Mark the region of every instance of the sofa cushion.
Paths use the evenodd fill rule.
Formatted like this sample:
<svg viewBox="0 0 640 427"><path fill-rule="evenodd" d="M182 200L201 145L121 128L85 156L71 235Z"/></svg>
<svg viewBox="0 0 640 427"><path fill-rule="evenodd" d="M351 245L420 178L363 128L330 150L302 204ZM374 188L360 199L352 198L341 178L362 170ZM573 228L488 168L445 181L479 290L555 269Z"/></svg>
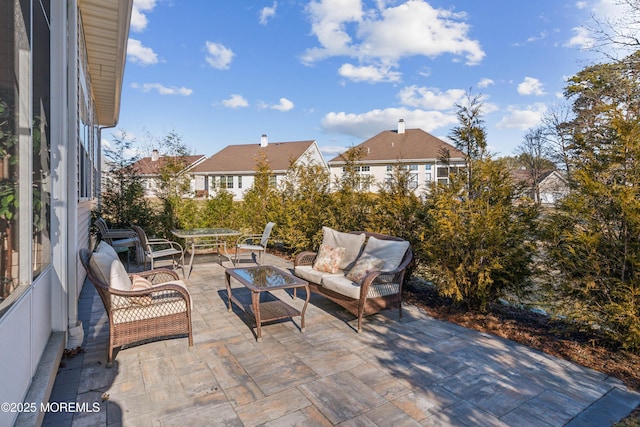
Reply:
<svg viewBox="0 0 640 427"><path fill-rule="evenodd" d="M332 275L323 277L322 282L322 286L333 291L351 298L356 299L360 299L360 285L350 280L343 275Z"/></svg>
<svg viewBox="0 0 640 427"><path fill-rule="evenodd" d="M385 263L381 270L388 271L392 271L398 268L402 261L406 252L409 247L409 241L396 241L379 239L371 235L363 251L362 256L366 255L370 255L385 261Z"/></svg>
<svg viewBox="0 0 640 427"><path fill-rule="evenodd" d="M323 244L320 247L312 268L320 272L336 273L339 271L339 266L345 254L345 247L335 247Z"/></svg>
<svg viewBox="0 0 640 427"><path fill-rule="evenodd" d="M100 242L96 251L92 254L90 262L90 267L93 274L110 287L120 290L127 291L131 289L132 284L127 272L113 248L104 242Z"/></svg>
<svg viewBox="0 0 640 427"><path fill-rule="evenodd" d="M309 265L304 265L300 266L296 266L294 270L294 274L299 277L309 282L317 284L321 284L323 277L328 276L334 276L343 277L344 275L342 271L340 271L334 274L315 270Z"/></svg>
<svg viewBox="0 0 640 427"><path fill-rule="evenodd" d="M325 288L349 297L355 299L360 299L360 285L348 279L344 276L339 276L331 275L323 277L322 286ZM369 289L367 297L372 298L391 295L399 293L400 288L398 283L373 283Z"/></svg>
<svg viewBox="0 0 640 427"><path fill-rule="evenodd" d="M346 270L350 269L357 258L360 254L366 237L365 233L359 234L354 234L339 232L329 227L323 226L323 239L322 244L324 244L335 247L345 247L345 253L342 260L339 265L339 269Z"/></svg>
<svg viewBox="0 0 640 427"><path fill-rule="evenodd" d="M368 254L364 254L360 257L359 257L352 269L345 276L352 281L361 284L366 275L373 271L379 270L385 265L385 261Z"/></svg>

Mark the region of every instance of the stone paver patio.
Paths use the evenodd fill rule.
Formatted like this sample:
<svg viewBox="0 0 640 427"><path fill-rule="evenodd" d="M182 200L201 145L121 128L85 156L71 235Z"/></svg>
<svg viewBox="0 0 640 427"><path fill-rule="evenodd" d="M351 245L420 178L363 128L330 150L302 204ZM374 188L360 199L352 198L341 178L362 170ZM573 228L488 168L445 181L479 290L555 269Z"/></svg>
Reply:
<svg viewBox="0 0 640 427"><path fill-rule="evenodd" d="M500 338L434 319L408 304L400 320L396 309L365 318L363 334L355 333L353 315L319 296L313 296L306 314L306 331L299 332L299 318L262 326L262 342L257 342L249 319L237 310L228 313L223 266L206 261L196 262L188 284L193 300L194 348L189 351L186 338L159 341L118 351L112 368L105 368L108 326L105 310L92 284L86 282L81 295L80 311L85 331L84 353L62 361L50 402L86 402L94 410L49 412L44 419L45 426L212 426L534 426L609 426L629 414L640 402L640 394L629 390L617 379ZM301 308L304 298L294 300L284 290L275 296ZM266 254L265 262L291 269L291 263ZM236 281L233 289L244 290Z"/></svg>

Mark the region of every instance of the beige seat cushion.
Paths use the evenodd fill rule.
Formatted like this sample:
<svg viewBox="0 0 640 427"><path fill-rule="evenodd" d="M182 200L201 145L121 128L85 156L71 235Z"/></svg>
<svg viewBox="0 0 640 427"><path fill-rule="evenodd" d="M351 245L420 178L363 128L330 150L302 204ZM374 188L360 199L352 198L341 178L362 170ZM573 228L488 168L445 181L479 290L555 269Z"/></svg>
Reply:
<svg viewBox="0 0 640 427"><path fill-rule="evenodd" d="M339 232L329 227L323 226L323 239L322 244L334 247L334 248L341 247L345 248L345 253L338 267L342 270L350 269L357 258L360 254L366 237L365 233L359 234L354 234Z"/></svg>
<svg viewBox="0 0 640 427"><path fill-rule="evenodd" d="M328 276L333 276L342 277L345 275L340 271L333 274L319 271L315 270L312 266L308 265L302 266L296 266L294 270L295 275L309 282L317 284L321 284L323 277Z"/></svg>
<svg viewBox="0 0 640 427"><path fill-rule="evenodd" d="M323 278L322 282L322 286L333 291L354 299L359 299L361 286L343 276L337 276L331 275ZM367 297L372 298L396 294L399 292L399 284L393 283L373 283L369 289Z"/></svg>

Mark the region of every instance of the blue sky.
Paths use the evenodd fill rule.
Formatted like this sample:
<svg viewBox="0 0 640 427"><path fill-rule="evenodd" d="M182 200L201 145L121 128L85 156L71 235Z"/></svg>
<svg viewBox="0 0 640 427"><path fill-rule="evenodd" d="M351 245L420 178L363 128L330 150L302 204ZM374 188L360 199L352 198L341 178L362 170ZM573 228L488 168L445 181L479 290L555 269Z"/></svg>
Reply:
<svg viewBox="0 0 640 427"><path fill-rule="evenodd" d="M396 128L398 119L404 119L408 128L419 128L444 139L457 124L454 104L463 101L465 91L484 96L485 111L484 117L490 151L499 155L511 155L528 129L537 126L545 111L560 101L566 79L593 62L594 53L584 49L591 43L586 28L595 16L603 19L620 12L614 0L547 0L525 1L503 0L244 0L222 1L198 0L135 0L129 38L119 124L114 132L125 131L144 155L167 133L176 132L192 153L210 156L228 145L258 143L263 133L272 142L316 140L327 160L383 130ZM108 131L102 136L112 140Z"/></svg>

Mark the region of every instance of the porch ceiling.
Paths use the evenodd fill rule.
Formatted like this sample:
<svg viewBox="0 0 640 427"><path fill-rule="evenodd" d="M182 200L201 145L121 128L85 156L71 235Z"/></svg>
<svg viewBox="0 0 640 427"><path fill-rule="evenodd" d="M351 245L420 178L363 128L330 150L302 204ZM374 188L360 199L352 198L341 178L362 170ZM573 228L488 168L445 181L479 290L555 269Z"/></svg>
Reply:
<svg viewBox="0 0 640 427"><path fill-rule="evenodd" d="M78 4L82 18L90 76L94 94L99 126L115 126L118 122L122 84L126 57L126 53L133 0L79 0Z"/></svg>

